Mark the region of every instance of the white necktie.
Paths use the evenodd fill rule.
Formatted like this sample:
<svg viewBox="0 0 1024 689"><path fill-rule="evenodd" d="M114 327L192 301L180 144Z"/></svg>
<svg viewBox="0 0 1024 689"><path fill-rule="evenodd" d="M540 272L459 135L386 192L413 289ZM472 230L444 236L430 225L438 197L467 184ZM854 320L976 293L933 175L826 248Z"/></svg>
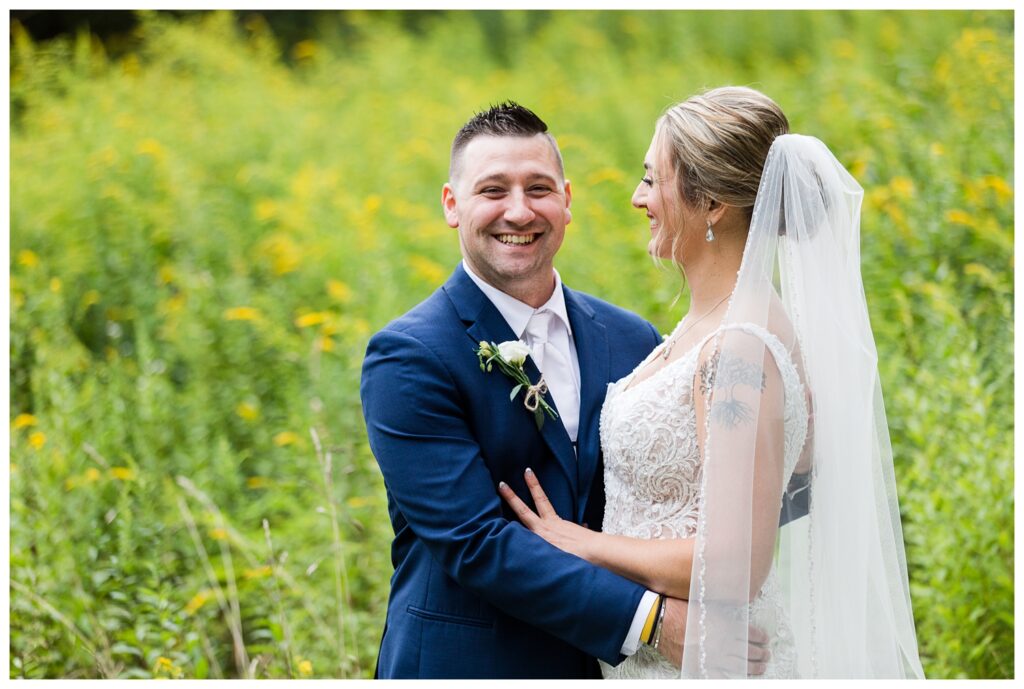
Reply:
<svg viewBox="0 0 1024 689"><path fill-rule="evenodd" d="M577 438L579 419L579 392L571 364L566 357L550 340L551 323L555 313L545 309L535 313L527 324L525 332L536 364L542 374L556 405L559 416L571 440L575 443Z"/></svg>

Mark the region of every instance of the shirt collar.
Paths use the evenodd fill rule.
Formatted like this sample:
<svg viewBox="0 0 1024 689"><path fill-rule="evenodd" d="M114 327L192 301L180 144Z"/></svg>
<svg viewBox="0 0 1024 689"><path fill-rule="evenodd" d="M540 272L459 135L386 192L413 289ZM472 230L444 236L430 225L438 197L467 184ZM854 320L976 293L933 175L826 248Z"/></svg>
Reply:
<svg viewBox="0 0 1024 689"><path fill-rule="evenodd" d="M571 337L572 329L569 322L560 276L557 270L553 268L555 283L553 292L547 303L536 309L487 283L470 269L464 260L461 265L467 274L497 309L519 339L521 339L529 321L535 313L545 309L551 311L565 326Z"/></svg>

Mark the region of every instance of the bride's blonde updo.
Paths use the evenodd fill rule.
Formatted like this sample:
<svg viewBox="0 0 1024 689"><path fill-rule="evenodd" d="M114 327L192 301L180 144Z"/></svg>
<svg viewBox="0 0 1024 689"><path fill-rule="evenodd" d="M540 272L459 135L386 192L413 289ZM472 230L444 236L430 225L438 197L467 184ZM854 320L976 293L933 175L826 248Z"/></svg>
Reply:
<svg viewBox="0 0 1024 689"><path fill-rule="evenodd" d="M728 86L713 89L671 107L658 119L655 135L661 155L668 157L662 164L675 172L675 185L680 196L692 209L707 210L712 200L745 210L749 221L767 155L774 138L789 132L788 120L778 104L759 91L750 88Z"/></svg>

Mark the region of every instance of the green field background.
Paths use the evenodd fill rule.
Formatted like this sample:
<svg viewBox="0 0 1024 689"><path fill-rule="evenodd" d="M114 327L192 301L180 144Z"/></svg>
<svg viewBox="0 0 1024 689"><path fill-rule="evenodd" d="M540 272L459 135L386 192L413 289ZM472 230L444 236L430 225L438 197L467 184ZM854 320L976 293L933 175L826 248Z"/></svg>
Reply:
<svg viewBox="0 0 1024 689"><path fill-rule="evenodd" d="M179 19L146 13L127 48L113 53L90 34L38 43L13 21L11 46L10 433L10 677L363 677L372 675L388 592L390 528L382 479L367 445L357 389L361 360L370 334L430 294L459 260L456 233L444 224L439 205L451 136L473 112L510 97L538 111L559 140L574 190L572 223L556 265L567 283L638 312L667 333L686 310L677 275L647 258L647 219L628 204L655 121L665 107L706 87L740 83L761 89L781 103L795 131L822 138L865 188L862 230L863 272L892 436L917 630L924 667L929 677L1013 677L1013 15L1009 12L339 12L298 40L283 40L259 17L214 13Z"/></svg>

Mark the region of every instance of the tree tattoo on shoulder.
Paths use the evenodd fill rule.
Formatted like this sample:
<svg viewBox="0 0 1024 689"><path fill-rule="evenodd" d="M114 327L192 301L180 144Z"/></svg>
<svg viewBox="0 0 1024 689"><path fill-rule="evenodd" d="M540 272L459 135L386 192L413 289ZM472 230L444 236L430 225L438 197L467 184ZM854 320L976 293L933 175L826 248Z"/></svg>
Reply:
<svg viewBox="0 0 1024 689"><path fill-rule="evenodd" d="M700 391L702 396L708 398L714 388L721 391L712 406L709 413L711 420L728 428L733 428L743 423L750 423L755 416L749 404L735 398L734 390L737 385L745 385L763 392L766 388L766 375L761 366L745 360L733 354L717 351L703 363L699 371Z"/></svg>

